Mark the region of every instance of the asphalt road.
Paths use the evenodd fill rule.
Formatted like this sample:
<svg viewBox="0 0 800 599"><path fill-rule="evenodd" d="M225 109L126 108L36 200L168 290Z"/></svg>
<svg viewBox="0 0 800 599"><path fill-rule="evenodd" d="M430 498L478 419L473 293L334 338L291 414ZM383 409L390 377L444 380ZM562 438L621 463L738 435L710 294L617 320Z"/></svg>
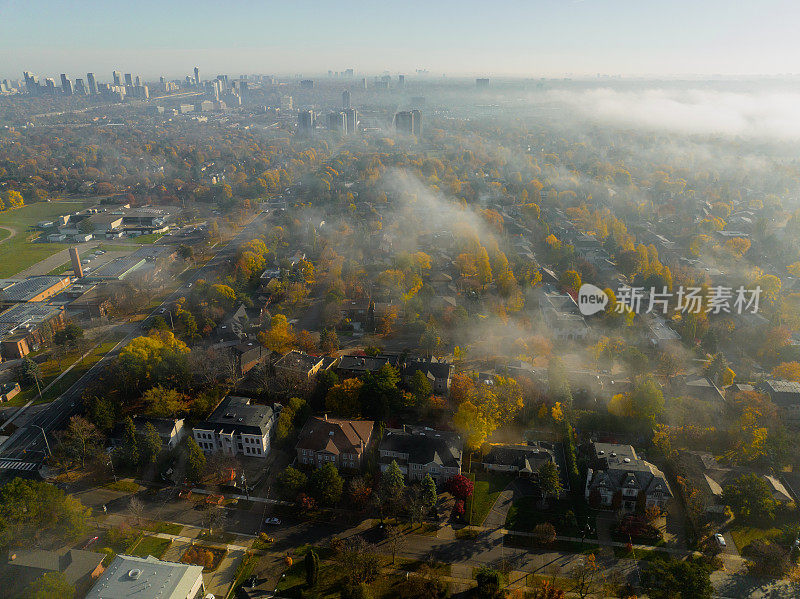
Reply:
<svg viewBox="0 0 800 599"><path fill-rule="evenodd" d="M81 396L84 390L133 338L142 334L142 325L148 319L144 319L122 340L118 343L63 394L7 440L0 449L0 460L17 461L41 465L49 450L48 443L54 443L55 439L47 437L47 433L63 428L72 416L82 413L83 409ZM185 293L188 285L206 276L208 271L212 270L232 258L237 248L265 222L269 214L259 212L246 226L223 247L181 287L171 294L150 314L148 318L158 314Z"/></svg>

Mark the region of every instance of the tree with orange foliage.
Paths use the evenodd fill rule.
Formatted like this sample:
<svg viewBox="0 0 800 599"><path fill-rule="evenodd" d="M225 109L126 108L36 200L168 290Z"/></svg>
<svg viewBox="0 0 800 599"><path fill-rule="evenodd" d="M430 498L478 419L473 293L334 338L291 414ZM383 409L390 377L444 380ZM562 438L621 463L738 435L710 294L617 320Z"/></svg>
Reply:
<svg viewBox="0 0 800 599"><path fill-rule="evenodd" d="M460 404L468 399L475 386L475 380L470 376L460 372L452 377L450 391L451 398L455 404Z"/></svg>
<svg viewBox="0 0 800 599"><path fill-rule="evenodd" d="M800 362L794 361L790 362L784 362L775 367L772 372L772 376L777 379L781 379L796 382L800 382Z"/></svg>

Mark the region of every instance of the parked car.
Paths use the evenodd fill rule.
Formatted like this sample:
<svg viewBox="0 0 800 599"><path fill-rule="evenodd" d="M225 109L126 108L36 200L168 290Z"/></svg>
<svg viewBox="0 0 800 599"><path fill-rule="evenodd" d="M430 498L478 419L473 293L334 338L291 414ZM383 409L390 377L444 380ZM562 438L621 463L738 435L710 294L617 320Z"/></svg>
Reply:
<svg viewBox="0 0 800 599"><path fill-rule="evenodd" d="M281 520L275 517L272 517L268 518L264 521L265 525L279 525L281 524Z"/></svg>
<svg viewBox="0 0 800 599"><path fill-rule="evenodd" d="M713 536L720 547L725 548L727 545L726 541L724 537L721 533L717 533Z"/></svg>

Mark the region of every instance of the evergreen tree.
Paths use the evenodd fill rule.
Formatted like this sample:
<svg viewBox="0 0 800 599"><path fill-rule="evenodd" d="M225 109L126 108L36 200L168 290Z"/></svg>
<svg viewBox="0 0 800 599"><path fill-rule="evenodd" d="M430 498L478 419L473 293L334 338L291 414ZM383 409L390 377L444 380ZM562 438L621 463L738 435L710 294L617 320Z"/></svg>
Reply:
<svg viewBox="0 0 800 599"><path fill-rule="evenodd" d="M432 509L436 504L438 497L437 490L435 482L428 472L421 483L421 496L424 504L427 510Z"/></svg>
<svg viewBox="0 0 800 599"><path fill-rule="evenodd" d="M123 438L122 445L119 451L120 458L123 464L131 468L135 467L139 462L139 453L138 440L133 420L128 416L124 422Z"/></svg>
<svg viewBox="0 0 800 599"><path fill-rule="evenodd" d="M304 561L305 561L306 579L307 585L312 587L316 585L318 579L319 569L319 557L313 548L306 555Z"/></svg>
<svg viewBox="0 0 800 599"><path fill-rule="evenodd" d="M189 437L185 444L186 459L185 466L185 474L187 479L193 483L198 483L202 478L206 463L206 459L204 454L193 438Z"/></svg>
<svg viewBox="0 0 800 599"><path fill-rule="evenodd" d="M148 423L145 427L143 435L140 441L140 452L142 463L145 465L154 464L162 447L162 441L156 429L152 423Z"/></svg>

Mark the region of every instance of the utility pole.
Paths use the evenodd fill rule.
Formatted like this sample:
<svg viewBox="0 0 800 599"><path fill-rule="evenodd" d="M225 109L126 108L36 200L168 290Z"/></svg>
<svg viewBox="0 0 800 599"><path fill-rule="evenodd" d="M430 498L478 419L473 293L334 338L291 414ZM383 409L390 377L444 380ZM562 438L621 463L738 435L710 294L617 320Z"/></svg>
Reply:
<svg viewBox="0 0 800 599"><path fill-rule="evenodd" d="M52 452L50 449L48 440L46 434L45 430L41 426L37 425L31 425L41 430L43 435L48 453L51 458L52 456Z"/></svg>

